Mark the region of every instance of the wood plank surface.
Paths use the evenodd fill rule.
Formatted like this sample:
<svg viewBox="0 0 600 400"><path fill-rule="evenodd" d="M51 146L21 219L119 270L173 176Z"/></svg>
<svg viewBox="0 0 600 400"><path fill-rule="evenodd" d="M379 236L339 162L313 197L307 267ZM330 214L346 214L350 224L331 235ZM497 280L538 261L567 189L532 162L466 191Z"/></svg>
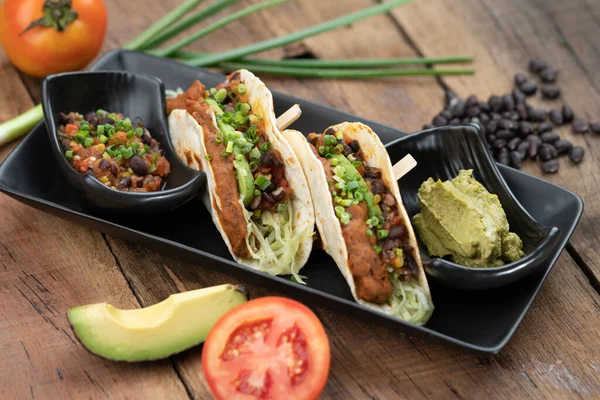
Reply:
<svg viewBox="0 0 600 400"><path fill-rule="evenodd" d="M231 277L94 232L44 214L0 196L0 356L13 362L0 367L0 398L104 398L211 398L199 366L201 346L160 363L124 364L101 360L86 353L72 338L64 315L69 306L104 301L126 309L151 305L179 291L233 281ZM593 346L600 334L600 299L585 276L569 256L564 253L512 341L497 357L479 357L409 338L384 328L320 308L315 310L325 325L332 345L332 369L323 399L466 398L592 398L600 395L600 346ZM599 14L583 2L562 6L570 17L560 23L571 27L564 32L577 43L573 52L564 52L557 37L547 34L561 5L555 0L548 7L540 0L493 2L429 0L399 8L392 16L381 16L307 40L302 44L268 52L266 56L279 59L283 54L309 51L322 58L349 58L415 56L415 49L428 55L476 54L478 76L447 79L443 82L462 95L503 93L510 87L512 74L524 69L530 49L549 51L553 58L547 60L572 72L560 74L571 105L591 117L599 112L591 86L599 84L600 74L593 72L595 42L600 34L598 23L576 24L583 13L588 21ZM442 107L443 88L431 78L391 79L364 82L264 77L271 88L316 101L408 131L417 130ZM361 0L346 1L343 8L336 2L305 0L286 4L227 27L192 47L198 50L217 51L275 36L375 3ZM598 237L593 206L600 208L592 172L597 170L592 137L572 139L588 147L587 161L579 167L566 167L553 180L576 191L586 199L586 213L572 244L593 268ZM107 0L110 21L105 50L123 44L180 1L139 0L124 2ZM4 64L0 70L0 120L26 110L39 95L38 81L23 77ZM522 28L522 9L538 19L529 23L538 37L506 41L506 34ZM581 52L588 77L584 79L572 53ZM250 285L252 295L277 294Z"/></svg>

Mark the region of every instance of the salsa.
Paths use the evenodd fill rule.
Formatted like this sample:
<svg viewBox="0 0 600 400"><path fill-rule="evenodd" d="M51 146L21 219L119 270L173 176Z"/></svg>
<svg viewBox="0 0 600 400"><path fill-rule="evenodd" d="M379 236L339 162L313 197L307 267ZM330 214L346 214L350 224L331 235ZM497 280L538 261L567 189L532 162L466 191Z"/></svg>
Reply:
<svg viewBox="0 0 600 400"><path fill-rule="evenodd" d="M385 304L392 294L393 289L389 275L393 274L402 280L408 280L419 272L414 255L415 250L409 243L408 230L399 212L397 201L382 179L382 170L368 165L364 159L358 142L330 128L323 134L311 133L308 137L313 152L321 161L326 172L330 193L334 203L335 213L342 226L342 234L348 250L348 262L355 284L358 298L378 304Z"/></svg>
<svg viewBox="0 0 600 400"><path fill-rule="evenodd" d="M77 172L86 173L91 170L95 178L107 186L117 190L129 192L153 192L161 190L165 179L170 174L170 164L164 156L164 151L160 149L159 142L155 140L141 122L134 123L124 115L101 110L96 110L83 115L76 112L60 113L60 119L61 123L58 134L65 156Z"/></svg>
<svg viewBox="0 0 600 400"><path fill-rule="evenodd" d="M250 247L258 248L260 243L250 246L247 239L247 229L244 215L248 213L254 222L260 223L264 211L287 214L290 196L292 191L285 177L285 165L279 152L271 148L271 144L265 132L264 119L250 106L248 88L240 80L240 75L237 71L229 76L227 80L216 87L207 90L203 84L197 81L185 92L167 101L167 114L176 109L184 109L202 126L206 157L218 182L215 187L222 211L219 215L220 222L230 242L233 254L244 259L250 255ZM213 121L210 109L215 113L217 126Z"/></svg>

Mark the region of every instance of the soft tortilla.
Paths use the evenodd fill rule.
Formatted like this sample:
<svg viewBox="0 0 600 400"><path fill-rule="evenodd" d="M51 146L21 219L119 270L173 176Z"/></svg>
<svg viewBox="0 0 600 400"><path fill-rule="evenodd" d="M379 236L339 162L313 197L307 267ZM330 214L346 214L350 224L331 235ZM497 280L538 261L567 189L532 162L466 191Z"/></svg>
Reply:
<svg viewBox="0 0 600 400"><path fill-rule="evenodd" d="M370 308L392 315L392 309L388 304L380 305L368 302L357 297L355 285L348 263L348 251L342 233L342 226L335 214L332 197L329 193L327 178L323 164L313 152L305 136L300 132L292 130L286 130L282 133L296 153L305 172L309 185L315 206L317 227L320 234L324 249L334 260L347 282L356 301ZM331 127L336 131L341 131L345 136L358 141L367 165L382 169L382 179L395 198L403 221L409 232L409 242L414 250L413 256L418 266L417 280L420 286L424 288L430 304L431 297L429 288L418 250L417 242L408 216L402 202L397 181L394 179L392 165L386 150L379 138L369 127L361 123L351 123L345 122Z"/></svg>
<svg viewBox="0 0 600 400"><path fill-rule="evenodd" d="M240 70L240 80L246 85L249 96L249 102L254 113L262 117L265 125L265 134L271 143L273 148L279 151L285 164L285 176L293 192L291 203L294 211L292 228L294 232L312 232L315 222L315 214L308 184L299 161L295 154L278 129L274 112L272 95L261 80L246 70ZM203 130L196 120L184 110L172 110L169 116L169 129L172 142L181 160L187 163L189 167L203 170L207 175L207 187L202 194L202 200L211 214L213 220L235 261L257 270L262 270L259 260L249 258L241 259L233 254L230 242L221 226L218 215L221 210L221 202L216 192L216 187L218 180L205 156L206 150L203 138ZM295 256L294 271L290 268L281 274L291 274L300 270L308 260L312 247L312 237L309 235L303 240ZM216 127L216 118L214 112L208 110L213 120Z"/></svg>

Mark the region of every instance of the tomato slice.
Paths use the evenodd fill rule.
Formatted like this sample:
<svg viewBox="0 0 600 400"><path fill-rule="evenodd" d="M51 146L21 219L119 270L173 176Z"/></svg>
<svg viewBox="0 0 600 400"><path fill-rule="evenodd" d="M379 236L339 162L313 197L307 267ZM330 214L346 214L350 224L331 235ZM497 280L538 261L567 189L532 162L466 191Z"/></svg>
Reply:
<svg viewBox="0 0 600 400"><path fill-rule="evenodd" d="M314 313L302 304L290 299L279 297L264 297L247 302L229 311L212 328L204 344L202 358L202 365L205 377L215 397L220 400L287 399L310 400L317 398L325 387L330 366L330 350L328 338L322 325Z"/></svg>

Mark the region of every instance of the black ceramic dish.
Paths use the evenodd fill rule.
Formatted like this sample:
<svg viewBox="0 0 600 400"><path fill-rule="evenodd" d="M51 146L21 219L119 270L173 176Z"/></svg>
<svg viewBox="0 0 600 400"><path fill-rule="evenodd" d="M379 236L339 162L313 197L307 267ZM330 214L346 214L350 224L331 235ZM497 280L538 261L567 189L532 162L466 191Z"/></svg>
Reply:
<svg viewBox="0 0 600 400"><path fill-rule="evenodd" d="M205 181L205 174L191 169L179 161L171 143L165 116L165 100L164 87L160 79L150 76L133 74L126 72L81 72L54 75L47 77L42 83L42 101L47 129L50 141L47 151L54 153L59 168L54 172L67 181L80 193L75 195L83 200L85 205L98 211L147 214L172 210L197 196ZM66 158L57 134L60 123L59 114L72 111L83 113L101 109L126 115L133 120L139 118L159 143L171 165L171 173L167 176L164 190L149 193L125 192L109 188L94 177L91 170L84 174L77 172Z"/></svg>
<svg viewBox="0 0 600 400"><path fill-rule="evenodd" d="M421 184L430 177L444 181L455 178L461 169L472 169L474 178L484 185L489 192L498 196L508 218L511 230L519 235L523 242L523 249L526 255L518 261L497 268L474 268L462 266L443 259L429 257L424 246L420 243L423 262L428 275L452 287L460 289L483 290L510 284L543 266L559 238L560 234L558 228L541 225L521 206L507 185L486 148L482 133L478 125L471 125L450 126L429 130L407 136L390 143L386 147L393 164L409 153L417 160L418 165L399 182L403 202L411 219L419 210L417 192Z"/></svg>
<svg viewBox="0 0 600 400"><path fill-rule="evenodd" d="M346 283L331 259L322 250L314 250L302 274L308 277L306 287L281 277L274 277L251 270L232 261L227 249L204 207L199 201L193 201L172 212L154 216L151 221L133 218L101 217L82 208L79 197L69 194L69 185L63 180L52 181L38 178L41 172L59 170L57 160L47 151L49 144L45 127L41 123L19 144L0 167L0 190L21 202L97 230L135 242L151 246L154 250L168 253L197 262L199 268L207 268L225 272L251 283L271 288L288 296L350 314L359 319L386 325L399 332L482 353L496 353L504 347L517 328L572 233L581 215L582 203L576 195L562 188L510 168L499 166L500 173L519 202L539 223L560 228L559 241L541 267L519 281L504 287L482 291L461 291L430 280L431 290L436 309L426 326L420 327L368 309L354 302ZM194 79L199 79L207 85L216 85L225 78L221 75L193 68L168 60L130 51L114 51L107 54L93 66L92 70L117 70L148 74L159 77L168 89L187 88ZM303 115L292 127L304 132L321 131L331 125L345 121L360 121L368 124L378 133L385 144L405 135L395 129L292 96L273 92L277 116L296 103L302 107Z"/></svg>

